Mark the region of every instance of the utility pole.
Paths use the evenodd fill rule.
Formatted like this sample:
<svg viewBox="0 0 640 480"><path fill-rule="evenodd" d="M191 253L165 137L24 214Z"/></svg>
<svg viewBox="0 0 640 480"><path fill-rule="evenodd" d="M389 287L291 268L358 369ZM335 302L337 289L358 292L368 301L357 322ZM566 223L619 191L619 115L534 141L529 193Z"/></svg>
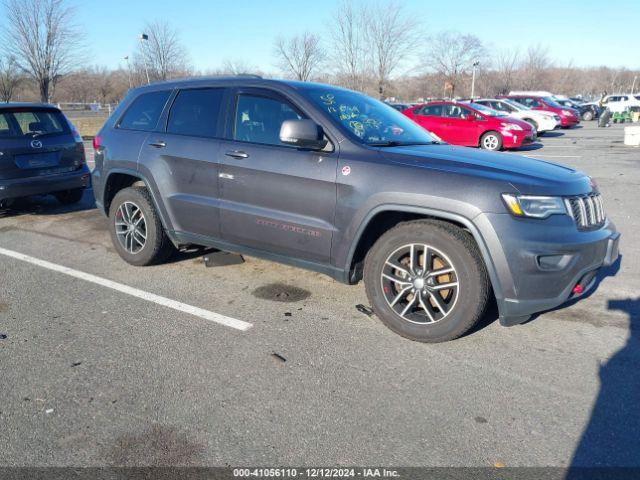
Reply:
<svg viewBox="0 0 640 480"><path fill-rule="evenodd" d="M472 65L473 69L472 72L472 76L471 95L471 99L475 98L474 97L475 91L475 86L476 70L480 62L479 61L475 61Z"/></svg>
<svg viewBox="0 0 640 480"><path fill-rule="evenodd" d="M145 71L146 75L147 83L148 85L150 82L148 68L147 60L147 56L145 51L144 44L149 38L147 34L143 33L140 36L140 40L141 44L142 54L144 62Z"/></svg>
<svg viewBox="0 0 640 480"><path fill-rule="evenodd" d="M127 64L127 69L129 86L130 90L132 87L132 82L131 73L131 69L129 60L129 56L128 55L124 57L124 59Z"/></svg>

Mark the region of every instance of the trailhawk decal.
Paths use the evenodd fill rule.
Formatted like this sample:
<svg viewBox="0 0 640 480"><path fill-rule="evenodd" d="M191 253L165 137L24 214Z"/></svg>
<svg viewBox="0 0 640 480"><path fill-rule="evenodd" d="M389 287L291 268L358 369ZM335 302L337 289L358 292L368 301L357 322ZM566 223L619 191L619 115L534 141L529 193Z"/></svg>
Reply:
<svg viewBox="0 0 640 480"><path fill-rule="evenodd" d="M258 225L265 226L285 231L296 233L313 237L320 237L321 233L318 231L290 224L282 223L276 221L265 219L259 219L261 218L255 220Z"/></svg>

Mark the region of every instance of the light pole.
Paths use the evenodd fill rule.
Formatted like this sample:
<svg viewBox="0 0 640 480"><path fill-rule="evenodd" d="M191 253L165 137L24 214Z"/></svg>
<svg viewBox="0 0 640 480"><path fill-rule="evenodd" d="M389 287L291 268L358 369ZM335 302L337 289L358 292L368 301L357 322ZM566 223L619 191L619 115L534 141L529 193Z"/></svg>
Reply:
<svg viewBox="0 0 640 480"><path fill-rule="evenodd" d="M128 55L124 57L124 61L125 60L127 64L127 68L129 85L130 89L132 88L131 68L130 66L129 57Z"/></svg>
<svg viewBox="0 0 640 480"><path fill-rule="evenodd" d="M471 99L475 98L474 97L475 91L475 84L476 70L480 62L479 61L475 61L472 65L473 69L472 72L472 76L471 95Z"/></svg>
<svg viewBox="0 0 640 480"><path fill-rule="evenodd" d="M148 85L150 82L148 68L147 61L147 57L144 46L144 42L148 41L149 38L147 34L143 33L142 32L139 39L140 39L143 58L146 76L147 82Z"/></svg>
<svg viewBox="0 0 640 480"><path fill-rule="evenodd" d="M635 92L635 86L637 78L637 74L636 76L634 76L633 82L631 90L631 91L632 96Z"/></svg>

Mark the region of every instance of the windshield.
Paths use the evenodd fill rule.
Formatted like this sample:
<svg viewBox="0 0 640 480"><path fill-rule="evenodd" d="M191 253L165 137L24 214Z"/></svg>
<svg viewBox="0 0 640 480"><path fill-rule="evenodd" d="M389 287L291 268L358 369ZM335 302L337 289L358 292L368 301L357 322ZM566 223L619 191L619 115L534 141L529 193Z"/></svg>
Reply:
<svg viewBox="0 0 640 480"><path fill-rule="evenodd" d="M470 103L469 105L473 108L484 114L484 115L491 116L499 117L506 116L505 113L497 111L486 106L481 104L475 103Z"/></svg>
<svg viewBox="0 0 640 480"><path fill-rule="evenodd" d="M314 103L327 113L353 137L365 144L374 146L424 144L438 143L437 138L429 133L400 112L382 102L359 93L341 89L327 87L306 90L308 95Z"/></svg>
<svg viewBox="0 0 640 480"><path fill-rule="evenodd" d="M558 103L557 102L554 98L550 97L543 97L543 100L550 106L556 108L563 108L563 106Z"/></svg>
<svg viewBox="0 0 640 480"><path fill-rule="evenodd" d="M530 110L531 108L525 105L519 103L515 101L508 99L503 99L500 101L502 101L508 104L513 107L517 110Z"/></svg>

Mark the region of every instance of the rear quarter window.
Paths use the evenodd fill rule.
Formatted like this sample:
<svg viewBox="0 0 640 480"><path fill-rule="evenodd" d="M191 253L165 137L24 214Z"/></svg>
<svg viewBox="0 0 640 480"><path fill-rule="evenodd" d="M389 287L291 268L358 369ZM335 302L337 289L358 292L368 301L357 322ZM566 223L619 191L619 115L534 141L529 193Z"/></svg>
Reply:
<svg viewBox="0 0 640 480"><path fill-rule="evenodd" d="M155 129L161 114L172 91L158 91L143 94L136 98L129 107L121 118L117 126L120 129L132 130L151 131Z"/></svg>

